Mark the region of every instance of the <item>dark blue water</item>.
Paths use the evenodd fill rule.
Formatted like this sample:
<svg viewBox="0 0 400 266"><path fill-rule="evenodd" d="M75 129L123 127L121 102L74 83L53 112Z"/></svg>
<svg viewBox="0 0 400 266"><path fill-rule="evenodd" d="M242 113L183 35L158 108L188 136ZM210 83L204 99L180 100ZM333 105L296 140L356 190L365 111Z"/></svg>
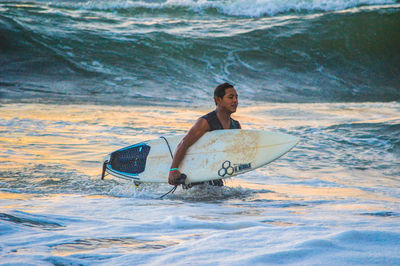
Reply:
<svg viewBox="0 0 400 266"><path fill-rule="evenodd" d="M183 1L35 1L26 3L19 1L2 1L0 5L0 97L3 102L81 102L115 104L203 104L210 100L212 89L219 83L229 81L242 89L241 98L248 101L275 102L333 102L398 101L400 97L400 10L400 5L394 1L330 1L317 3L313 1L288 1L284 3L277 1L262 1L256 4L246 1L207 1L203 2Z"/></svg>
<svg viewBox="0 0 400 266"><path fill-rule="evenodd" d="M398 1L380 0L343 1L217 0L175 0L20 1L0 1L0 264L33 265L273 265L400 265L399 248L400 190L400 5ZM137 188L132 184L109 178L100 181L102 160L108 153L125 146L161 136L186 133L198 118L214 108L212 93L216 85L226 81L234 83L239 95L239 107L234 116L245 129L271 130L298 136L301 140L292 151L267 166L226 181L226 186L220 188L204 186L186 190L179 189L161 201L160 196L170 190L170 186L149 184Z"/></svg>

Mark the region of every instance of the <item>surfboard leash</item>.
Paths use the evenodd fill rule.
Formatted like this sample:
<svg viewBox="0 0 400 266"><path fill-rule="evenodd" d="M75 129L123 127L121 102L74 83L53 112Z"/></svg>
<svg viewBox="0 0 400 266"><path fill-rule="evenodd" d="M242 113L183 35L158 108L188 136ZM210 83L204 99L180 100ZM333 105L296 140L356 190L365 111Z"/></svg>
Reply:
<svg viewBox="0 0 400 266"><path fill-rule="evenodd" d="M170 194L173 194L177 188L178 186L179 185L175 185L172 189L160 197L160 199L162 199L166 196ZM166 143L170 153L172 160L173 158L173 156L172 151L169 144L168 140L163 136L159 137L163 139L164 139Z"/></svg>
<svg viewBox="0 0 400 266"><path fill-rule="evenodd" d="M173 158L173 154L168 141L164 136L159 137L163 139L164 139L166 143L170 153L172 160Z"/></svg>
<svg viewBox="0 0 400 266"><path fill-rule="evenodd" d="M160 197L160 199L162 199L166 196L171 193L172 195L174 193L178 186L179 185L175 185L172 189Z"/></svg>
<svg viewBox="0 0 400 266"><path fill-rule="evenodd" d="M160 199L161 199L166 196L170 194L173 194L179 185L184 185L186 177L188 177L185 174L181 173L181 175L178 180L175 180L174 185L175 185L171 190L160 197ZM164 139L166 143L170 153L172 160L173 158L173 154L168 141L164 136L159 137L163 139Z"/></svg>

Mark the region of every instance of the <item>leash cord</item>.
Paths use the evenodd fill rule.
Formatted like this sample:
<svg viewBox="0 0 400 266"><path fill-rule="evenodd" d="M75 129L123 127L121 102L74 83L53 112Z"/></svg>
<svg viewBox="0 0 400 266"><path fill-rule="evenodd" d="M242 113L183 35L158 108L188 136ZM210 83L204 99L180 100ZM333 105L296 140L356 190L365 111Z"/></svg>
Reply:
<svg viewBox="0 0 400 266"><path fill-rule="evenodd" d="M175 185L171 190L160 197L160 199L162 199L166 196L170 194L173 194L177 188L178 186L179 185ZM166 143L170 153L172 160L173 158L173 156L172 151L169 144L168 140L163 136L159 137L163 139L164 139Z"/></svg>

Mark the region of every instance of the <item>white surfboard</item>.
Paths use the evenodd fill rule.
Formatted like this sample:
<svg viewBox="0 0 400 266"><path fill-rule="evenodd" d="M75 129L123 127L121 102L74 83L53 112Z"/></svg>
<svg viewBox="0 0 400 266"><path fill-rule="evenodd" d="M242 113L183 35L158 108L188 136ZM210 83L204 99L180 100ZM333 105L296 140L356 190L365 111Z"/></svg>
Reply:
<svg viewBox="0 0 400 266"><path fill-rule="evenodd" d="M277 159L292 149L298 143L298 138L287 134L264 131L252 130L233 129L231 130L219 130L208 132L189 148L184 159L179 167L180 172L187 175L186 184L213 180L227 178L250 171L265 165ZM184 135L164 137L139 143L116 151L108 155L104 164L104 170L108 173L117 177L138 182L144 182L167 183L170 168L174 151Z"/></svg>

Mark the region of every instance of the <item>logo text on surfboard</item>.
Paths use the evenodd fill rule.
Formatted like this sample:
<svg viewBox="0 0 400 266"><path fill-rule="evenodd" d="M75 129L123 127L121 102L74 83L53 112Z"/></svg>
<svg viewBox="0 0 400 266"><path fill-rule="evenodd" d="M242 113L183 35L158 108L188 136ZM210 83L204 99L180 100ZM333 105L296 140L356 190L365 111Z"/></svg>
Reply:
<svg viewBox="0 0 400 266"><path fill-rule="evenodd" d="M234 164L232 165L230 161L229 162L228 160L223 163L222 164L222 168L218 170L218 175L222 177L224 177L227 175L231 176L232 175L235 173L238 173L247 169L250 169L251 167L251 163L239 164Z"/></svg>

